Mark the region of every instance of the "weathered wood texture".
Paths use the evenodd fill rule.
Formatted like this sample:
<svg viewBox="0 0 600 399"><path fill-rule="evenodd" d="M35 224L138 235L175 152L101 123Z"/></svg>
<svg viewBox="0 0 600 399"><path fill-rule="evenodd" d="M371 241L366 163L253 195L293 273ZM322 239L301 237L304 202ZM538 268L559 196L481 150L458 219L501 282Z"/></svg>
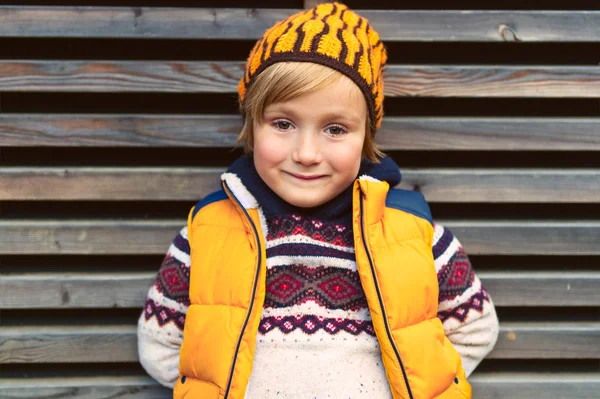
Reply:
<svg viewBox="0 0 600 399"><path fill-rule="evenodd" d="M0 330L0 363L61 363L138 362L136 326L110 326L18 327L6 327ZM502 323L497 345L488 357L495 359L600 359L600 323L558 323Z"/></svg>
<svg viewBox="0 0 600 399"><path fill-rule="evenodd" d="M533 398L544 399L557 399L561 398L580 399L597 399L600 388L600 375L596 373L546 373L476 373L470 378L473 388L473 399L502 399L506 398L517 399L529 399Z"/></svg>
<svg viewBox="0 0 600 399"><path fill-rule="evenodd" d="M88 273L83 265L82 271L77 273L45 273L0 275L0 309L59 309L82 308L142 308L148 289L152 285L156 272L121 273ZM508 267L506 272L482 272L478 274L493 299L496 306L530 307L535 306L600 306L600 272L524 272L512 271Z"/></svg>
<svg viewBox="0 0 600 399"><path fill-rule="evenodd" d="M0 146L14 146L33 147L37 146L86 147L102 146L117 147L231 147L236 145L236 139L242 125L241 117L230 115L201 115L197 116L155 115L116 115L0 114ZM600 118L498 118L438 117L425 118L413 117L385 117L375 139L384 150L425 150L434 151L445 150L482 151L487 150L520 151L532 150L573 151L600 151Z"/></svg>
<svg viewBox="0 0 600 399"><path fill-rule="evenodd" d="M147 7L88 7L0 6L0 37L63 37L203 39L257 39L277 21L284 19L301 10L281 9L226 9ZM600 11L544 11L448 10L355 10L369 20L384 41L491 42L597 42L600 37Z"/></svg>
<svg viewBox="0 0 600 399"><path fill-rule="evenodd" d="M168 220L0 220L0 236L7 238L0 241L0 254L164 254L169 244L175 235L185 224L185 220ZM462 221L441 219L436 221L452 230L470 254L531 255L600 255L600 248L597 244L600 240L600 221L548 221L526 220L503 221L487 220L474 220Z"/></svg>
<svg viewBox="0 0 600 399"><path fill-rule="evenodd" d="M61 168L50 167L46 168L0 168L0 200L49 200L58 201L101 200L105 201L162 200L197 200L220 188L220 174L224 172L224 168L108 168L103 167ZM398 188L421 191L430 203L441 202L464 203L596 203L600 202L600 169L590 169L413 169L400 169L404 179Z"/></svg>
<svg viewBox="0 0 600 399"><path fill-rule="evenodd" d="M36 398L41 399L52 399L66 397L74 399L110 399L114 398L133 399L170 399L173 393L149 378L141 377L77 377L75 378L29 378L0 380L0 397L7 399ZM470 379L473 388L473 398L498 399L502 398L521 399L529 399L533 398L546 399L566 398L573 399L597 399L597 394L600 389L600 376L594 373L480 373L476 372Z"/></svg>
<svg viewBox="0 0 600 399"><path fill-rule="evenodd" d="M0 379L0 396L4 399L20 399L25 398L48 399L64 398L79 399L169 399L173 397L172 391L161 386L155 381L148 377L74 377L64 378L33 378L11 379Z"/></svg>
<svg viewBox="0 0 600 399"><path fill-rule="evenodd" d="M245 63L228 61L213 62L203 61L188 62L182 61L81 61L75 60L59 61L12 60L0 62L0 91L11 92L43 91L58 92L157 92L180 93L236 93L238 84L243 75ZM600 68L596 66L525 66L477 65L445 66L417 65L387 65L384 77L385 96L434 97L531 97L552 98L577 97L581 98L600 97Z"/></svg>
<svg viewBox="0 0 600 399"><path fill-rule="evenodd" d="M437 166L409 169L398 160L404 177L400 188L421 191L430 203L446 203L485 208L489 219L435 217L436 221L452 230L469 255L482 255L474 266L502 316L501 331L486 372L477 371L470 377L476 398L598 399L600 375L596 366L600 360L600 323L594 313L600 305L600 270L592 265L600 255L600 221L593 217L542 218L517 211L511 218L491 214L496 204L509 204L517 210L526 208L525 204L563 205L582 204L591 209L600 203L600 164L571 166L560 159L557 164L515 168L482 163L468 168ZM91 208L89 219L64 218L50 213L36 219L0 218L0 309L10 316L0 329L0 365L20 369L27 378L0 377L0 398L149 399L170 398L171 392L144 375L114 376L102 364L128 369L138 362L135 321L106 321L96 313L115 312L126 318L139 311L160 265L137 265L136 271L118 271L113 267L92 267L124 255L140 260L140 255L162 256L185 221L185 214L178 219L154 219L98 217ZM568 104L556 117L506 115L468 109L462 116L393 116L398 109L389 108L376 139L384 151L419 151L433 159L442 151L464 151L467 157L488 151L504 151L509 156L521 151L585 153L600 152L600 118L588 112L585 118L567 107L571 98L582 104L600 98L600 68L576 57L566 62L557 43L589 43L592 52L600 42L600 11L392 10L356 10L373 24L385 42L404 42L426 46L433 43L492 49L509 41L513 47L525 42L533 51L556 45L556 60L537 64L535 52L520 65L502 65L482 57L476 64L464 65L448 59L430 64L387 64L384 95L428 102L437 99L450 103L465 99L518 99L532 105L534 101ZM298 11L293 9L125 7L40 6L0 6L0 38L10 44L12 38L66 38L149 39L254 40L275 22ZM20 55L0 61L0 91L15 100L42 93L48 97L108 93L116 97L130 93L163 93L175 96L200 93L202 98L234 96L244 69L244 60L228 61L198 57L195 61L135 61L109 58L104 60L46 59ZM78 147L159 148L234 148L242 123L241 117L220 110L174 115L164 111L128 114L27 112L27 106L0 115L0 148L72 147L63 151L76 152ZM124 167L89 167L84 158L64 166L31 166L24 162L0 168L0 201L43 206L44 201L77 202L79 209L89 200L108 206L131 206L131 201L194 201L219 188L219 175L225 170L207 162L197 167L166 167L159 158L149 167ZM537 317L535 322L523 322L538 307L556 312L556 319ZM41 311L64 321L20 320ZM513 372L510 365L520 363L549 373ZM1 273L4 257L13 262L10 273ZM69 269L60 270L60 259L70 260ZM305 8L322 1L304 0ZM552 260L546 265L536 257ZM14 267L23 262L23 271Z"/></svg>

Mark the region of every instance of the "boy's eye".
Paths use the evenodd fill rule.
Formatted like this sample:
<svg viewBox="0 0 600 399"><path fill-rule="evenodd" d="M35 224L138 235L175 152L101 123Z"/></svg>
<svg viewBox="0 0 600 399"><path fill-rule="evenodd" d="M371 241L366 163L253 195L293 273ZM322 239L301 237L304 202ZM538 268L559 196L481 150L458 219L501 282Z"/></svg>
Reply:
<svg viewBox="0 0 600 399"><path fill-rule="evenodd" d="M281 130L289 130L290 126L291 128L292 124L286 121L278 121L276 122L275 123L276 127Z"/></svg>
<svg viewBox="0 0 600 399"><path fill-rule="evenodd" d="M345 133L345 131L342 127L338 126L332 126L327 129L330 131L330 134L335 136L340 135Z"/></svg>

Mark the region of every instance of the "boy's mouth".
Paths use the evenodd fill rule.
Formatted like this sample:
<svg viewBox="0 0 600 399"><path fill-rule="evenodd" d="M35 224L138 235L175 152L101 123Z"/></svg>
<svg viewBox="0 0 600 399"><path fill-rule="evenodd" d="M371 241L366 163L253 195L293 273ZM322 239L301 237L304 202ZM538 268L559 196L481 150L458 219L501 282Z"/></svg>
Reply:
<svg viewBox="0 0 600 399"><path fill-rule="evenodd" d="M325 175L311 175L297 174L288 172L284 172L300 180L307 181L314 181L319 179L325 177Z"/></svg>

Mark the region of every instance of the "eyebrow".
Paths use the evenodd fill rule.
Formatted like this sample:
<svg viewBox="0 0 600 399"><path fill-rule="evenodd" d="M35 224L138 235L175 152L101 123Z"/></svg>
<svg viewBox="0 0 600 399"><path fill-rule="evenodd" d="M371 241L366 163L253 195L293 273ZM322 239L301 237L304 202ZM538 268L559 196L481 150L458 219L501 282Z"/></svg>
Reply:
<svg viewBox="0 0 600 399"><path fill-rule="evenodd" d="M360 119L356 114L339 112L335 111L330 111L319 116L325 119L340 119L345 120L350 122L359 123ZM279 105L270 106L268 110L266 108L265 113L270 113L281 112L289 114L293 116L297 116L297 115L293 108L287 106Z"/></svg>

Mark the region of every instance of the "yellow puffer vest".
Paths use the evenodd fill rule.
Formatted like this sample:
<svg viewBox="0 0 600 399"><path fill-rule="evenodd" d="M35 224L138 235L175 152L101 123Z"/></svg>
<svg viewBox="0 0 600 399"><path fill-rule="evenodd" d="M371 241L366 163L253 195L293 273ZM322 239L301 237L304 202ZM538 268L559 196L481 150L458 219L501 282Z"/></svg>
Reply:
<svg viewBox="0 0 600 399"><path fill-rule="evenodd" d="M357 179L354 184L353 205L353 225L357 267L381 350L387 377L394 399L471 399L471 388L466 379L459 354L445 335L441 322L437 317L439 289L432 251L433 229L429 207L420 193L389 188L386 182ZM191 248L190 306L187 313L180 359L180 375L174 390L174 399L243 399L252 369L256 338L265 295L266 258L264 231L265 221L255 200L235 175L227 173L223 175L223 190L208 196L193 208L188 219L188 238Z"/></svg>

